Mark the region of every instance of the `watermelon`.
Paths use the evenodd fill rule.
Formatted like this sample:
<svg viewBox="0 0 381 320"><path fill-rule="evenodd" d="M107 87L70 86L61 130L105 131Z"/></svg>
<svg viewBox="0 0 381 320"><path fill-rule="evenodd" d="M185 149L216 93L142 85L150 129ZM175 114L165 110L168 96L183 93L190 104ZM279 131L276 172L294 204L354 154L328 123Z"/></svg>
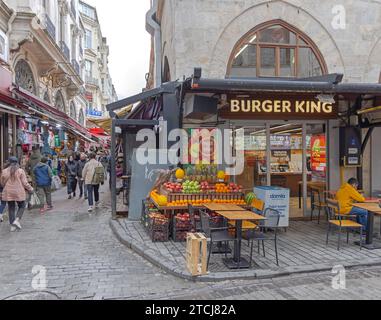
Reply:
<svg viewBox="0 0 381 320"><path fill-rule="evenodd" d="M245 197L245 201L247 205L251 205L256 198L257 200L257 196L253 193L248 193Z"/></svg>

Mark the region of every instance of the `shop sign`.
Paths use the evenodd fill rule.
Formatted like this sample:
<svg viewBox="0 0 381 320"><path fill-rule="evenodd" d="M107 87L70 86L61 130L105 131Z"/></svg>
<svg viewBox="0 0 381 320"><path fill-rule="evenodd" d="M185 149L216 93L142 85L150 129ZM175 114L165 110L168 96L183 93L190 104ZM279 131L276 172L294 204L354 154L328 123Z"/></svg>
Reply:
<svg viewBox="0 0 381 320"><path fill-rule="evenodd" d="M326 139L325 135L317 135L312 137L311 142L311 168L313 172L323 173L325 175L327 167L326 150Z"/></svg>
<svg viewBox="0 0 381 320"><path fill-rule="evenodd" d="M98 111L93 109L88 109L87 112L87 116L96 117L101 117L103 116L103 112L102 111Z"/></svg>
<svg viewBox="0 0 381 320"><path fill-rule="evenodd" d="M268 120L277 119L289 120L308 119L336 119L338 115L338 112L335 104L320 101L316 99L299 99L294 97L284 98L266 98L255 96L232 96L228 98L228 106L221 110L220 115L222 118L231 119L264 119Z"/></svg>
<svg viewBox="0 0 381 320"><path fill-rule="evenodd" d="M90 92L86 92L85 95L86 100L90 102L94 101L93 100L93 94Z"/></svg>

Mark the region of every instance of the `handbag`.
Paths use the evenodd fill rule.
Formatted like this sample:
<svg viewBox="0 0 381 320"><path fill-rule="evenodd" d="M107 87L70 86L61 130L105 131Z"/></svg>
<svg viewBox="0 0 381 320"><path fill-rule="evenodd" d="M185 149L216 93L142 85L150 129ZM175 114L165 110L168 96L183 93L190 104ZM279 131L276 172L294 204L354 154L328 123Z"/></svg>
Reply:
<svg viewBox="0 0 381 320"><path fill-rule="evenodd" d="M32 209L40 208L41 206L41 202L36 192L32 192L34 193L31 193L28 203L28 206L29 210L34 210Z"/></svg>
<svg viewBox="0 0 381 320"><path fill-rule="evenodd" d="M62 184L61 179L57 176L53 176L52 179L52 189L55 190L60 190L62 188Z"/></svg>

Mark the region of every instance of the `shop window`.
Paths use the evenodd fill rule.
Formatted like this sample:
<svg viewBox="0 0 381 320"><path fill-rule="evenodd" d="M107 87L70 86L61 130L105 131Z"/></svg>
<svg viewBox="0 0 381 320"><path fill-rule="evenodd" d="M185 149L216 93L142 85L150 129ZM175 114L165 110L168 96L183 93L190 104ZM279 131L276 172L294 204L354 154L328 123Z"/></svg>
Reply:
<svg viewBox="0 0 381 320"><path fill-rule="evenodd" d="M298 77L302 78L322 75L327 73L327 68L317 48L308 37L291 26L282 21L276 21L267 23L255 29L242 39L237 45L232 54L229 65L228 72L228 76L249 78L258 77Z"/></svg>
<svg viewBox="0 0 381 320"><path fill-rule="evenodd" d="M15 67L15 83L20 87L35 95L37 95L36 85L31 67L29 65L25 60L19 60Z"/></svg>

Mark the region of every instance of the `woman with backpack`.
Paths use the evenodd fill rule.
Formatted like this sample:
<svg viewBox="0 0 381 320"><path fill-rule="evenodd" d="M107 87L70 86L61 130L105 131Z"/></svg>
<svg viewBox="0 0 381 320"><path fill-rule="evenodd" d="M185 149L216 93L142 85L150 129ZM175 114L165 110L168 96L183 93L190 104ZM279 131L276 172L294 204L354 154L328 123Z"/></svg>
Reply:
<svg viewBox="0 0 381 320"><path fill-rule="evenodd" d="M30 193L34 191L32 186L28 183L26 174L24 170L20 168L17 158L11 157L9 160L9 167L2 172L0 180L0 184L4 187L2 194L2 201L6 202L8 206L9 216L9 220L11 227L11 232L22 229L20 222L24 213L26 204L27 195L26 190ZM16 215L16 204L18 208Z"/></svg>
<svg viewBox="0 0 381 320"><path fill-rule="evenodd" d="M96 154L92 152L89 156L89 162L85 166L82 173L82 177L84 180L87 187L88 193L88 197L89 207L88 211L91 212L94 210L94 198L95 200L95 207L99 206L99 190L101 183L103 186L105 179L105 173L103 165L98 161L96 159Z"/></svg>

